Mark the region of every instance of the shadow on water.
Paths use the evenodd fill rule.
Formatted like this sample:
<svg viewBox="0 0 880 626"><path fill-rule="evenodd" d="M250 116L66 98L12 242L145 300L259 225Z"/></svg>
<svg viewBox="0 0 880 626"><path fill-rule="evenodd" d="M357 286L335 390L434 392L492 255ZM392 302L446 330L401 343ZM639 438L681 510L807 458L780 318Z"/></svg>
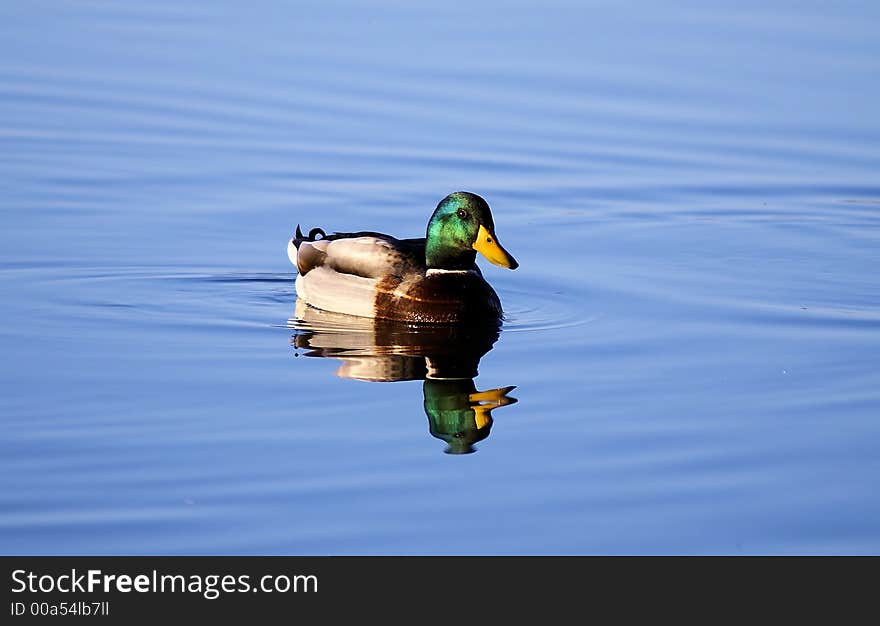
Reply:
<svg viewBox="0 0 880 626"><path fill-rule="evenodd" d="M295 330L292 343L297 352L309 357L332 358L342 362L336 372L339 377L372 382L389 382L423 380L424 407L431 435L448 443L445 452L452 454L467 454L475 451L474 444L487 438L493 425L492 410L518 401L507 395L515 386L478 391L474 382L481 358L492 349L500 334L500 326L496 324L470 327L409 325L382 320L359 318L318 310L297 301L295 316L289 320L289 326Z"/></svg>

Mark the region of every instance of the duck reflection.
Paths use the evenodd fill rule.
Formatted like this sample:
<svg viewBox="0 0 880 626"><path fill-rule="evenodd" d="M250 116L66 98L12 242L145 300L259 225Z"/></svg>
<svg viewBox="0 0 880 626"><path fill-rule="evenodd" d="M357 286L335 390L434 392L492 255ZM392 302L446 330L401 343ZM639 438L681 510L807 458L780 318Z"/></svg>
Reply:
<svg viewBox="0 0 880 626"><path fill-rule="evenodd" d="M423 380L424 410L428 418L430 434L447 443L446 453L465 454L475 451L473 444L488 437L493 421L491 411L518 401L507 395L515 386L478 391L473 380L477 376L480 359L490 350L499 337L500 329L498 324L462 328L451 326L417 326L382 320L359 318L314 309L298 300L295 315L288 323L295 331L292 343L298 353L310 357L334 358L341 362L336 374L341 377L373 382L387 382Z"/></svg>

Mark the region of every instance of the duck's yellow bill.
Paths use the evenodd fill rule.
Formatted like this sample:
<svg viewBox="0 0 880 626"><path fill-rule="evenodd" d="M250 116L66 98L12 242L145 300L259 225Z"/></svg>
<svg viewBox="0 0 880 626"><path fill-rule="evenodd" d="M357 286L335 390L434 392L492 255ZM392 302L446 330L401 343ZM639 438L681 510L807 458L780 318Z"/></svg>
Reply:
<svg viewBox="0 0 880 626"><path fill-rule="evenodd" d="M492 423L491 411L496 408L506 406L517 402L517 399L509 397L506 394L513 390L516 386L508 386L508 387L492 389L480 392L478 391L468 395L469 404L474 413L476 426L479 430Z"/></svg>
<svg viewBox="0 0 880 626"><path fill-rule="evenodd" d="M517 261L499 244L493 232L491 232L482 225L480 225L477 238L472 247L492 263L499 266L511 269L516 269L518 265Z"/></svg>
<svg viewBox="0 0 880 626"><path fill-rule="evenodd" d="M472 406L476 404L482 404L491 405L492 408L499 406L504 406L515 403L516 399L506 396L509 392L516 388L516 386L509 386L507 387L499 388L483 391L477 391L468 395L468 399Z"/></svg>

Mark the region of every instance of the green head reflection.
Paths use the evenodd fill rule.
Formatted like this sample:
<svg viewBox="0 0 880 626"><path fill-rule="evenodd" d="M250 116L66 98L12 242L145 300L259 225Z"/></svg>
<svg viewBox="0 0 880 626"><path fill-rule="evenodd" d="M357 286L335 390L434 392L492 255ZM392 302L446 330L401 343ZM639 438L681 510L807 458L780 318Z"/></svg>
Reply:
<svg viewBox="0 0 880 626"><path fill-rule="evenodd" d="M444 441L448 444L446 452L450 454L467 454L474 451L473 444L488 437L493 421L491 415L493 409L514 403L517 400L506 395L516 387L512 386L480 392L476 390L473 380L436 380L426 379L424 383L424 409L429 421L429 430L433 436Z"/></svg>

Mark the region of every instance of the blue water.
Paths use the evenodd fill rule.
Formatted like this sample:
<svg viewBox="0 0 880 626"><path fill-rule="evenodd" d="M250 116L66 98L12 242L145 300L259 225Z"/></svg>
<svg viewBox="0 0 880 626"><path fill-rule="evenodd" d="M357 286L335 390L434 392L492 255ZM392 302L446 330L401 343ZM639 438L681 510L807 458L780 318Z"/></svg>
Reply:
<svg viewBox="0 0 880 626"><path fill-rule="evenodd" d="M298 3L32 2L0 4L0 554L689 554L880 553L880 115L880 4L867 2L499 3ZM522 265L515 273L480 262L508 313L501 333L476 344L401 332L389 338L368 327L298 317L286 244L296 225L420 236L437 201L458 188L480 193L492 207L500 239ZM444 438L425 401L440 389L451 398L512 386L488 424ZM477 377L442 386L424 378L424 360L445 345L475 345Z"/></svg>

